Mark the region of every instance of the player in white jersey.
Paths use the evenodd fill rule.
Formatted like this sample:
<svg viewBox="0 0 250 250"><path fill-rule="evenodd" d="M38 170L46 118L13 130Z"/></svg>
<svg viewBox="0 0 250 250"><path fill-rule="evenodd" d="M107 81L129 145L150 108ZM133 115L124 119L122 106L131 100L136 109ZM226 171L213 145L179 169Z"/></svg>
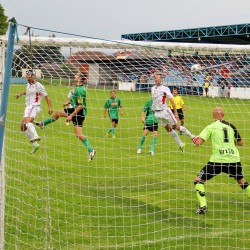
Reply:
<svg viewBox="0 0 250 250"><path fill-rule="evenodd" d="M42 96L43 97L44 97L47 103L49 109L48 113L51 114L53 113L51 102L46 91L44 87L41 83L37 82L35 78L35 74L32 70L28 70L26 73L27 80L28 82L26 88L26 92L23 92L15 95L17 99L24 95L25 95L26 108L25 109L23 118L20 126L22 133L23 131L28 139L29 139L32 144L32 149L31 153L34 154L39 147L39 144L36 142L41 139L38 135L36 131L36 129L33 123L32 123L37 114L41 111L41 106L40 108Z"/></svg>
<svg viewBox="0 0 250 250"><path fill-rule="evenodd" d="M184 150L185 144L183 143L178 135L174 129L176 129L183 133L188 135L190 137L191 141L195 136L188 131L185 127L181 126L177 123L177 120L178 116L175 103L173 99L173 96L169 88L163 85L162 82L162 76L161 72L156 72L154 76L155 84L156 85L151 88L152 100L153 100L152 107L155 113L155 116L158 120L160 124L164 126L166 130L170 133L179 146L181 151L184 152ZM168 106L167 103L167 99L169 100L172 105L174 112L174 114Z"/></svg>

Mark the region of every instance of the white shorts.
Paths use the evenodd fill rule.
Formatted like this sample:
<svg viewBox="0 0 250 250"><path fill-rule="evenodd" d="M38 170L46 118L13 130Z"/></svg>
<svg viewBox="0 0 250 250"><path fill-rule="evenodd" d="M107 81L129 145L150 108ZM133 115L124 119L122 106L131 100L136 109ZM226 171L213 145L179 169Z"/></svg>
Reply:
<svg viewBox="0 0 250 250"><path fill-rule="evenodd" d="M159 124L163 125L164 127L168 124L172 125L172 126L178 123L177 122L177 121L174 115L169 107L161 111L155 111L155 116L158 120Z"/></svg>
<svg viewBox="0 0 250 250"><path fill-rule="evenodd" d="M24 113L24 117L30 117L35 118L36 116L41 110L40 106L35 106L29 105L31 106L27 106L25 109Z"/></svg>

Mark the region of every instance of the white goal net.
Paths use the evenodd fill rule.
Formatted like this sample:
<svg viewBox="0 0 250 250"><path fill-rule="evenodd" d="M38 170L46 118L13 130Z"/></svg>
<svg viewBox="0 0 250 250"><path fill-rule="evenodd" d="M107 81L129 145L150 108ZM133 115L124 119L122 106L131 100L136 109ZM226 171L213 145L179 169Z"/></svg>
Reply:
<svg viewBox="0 0 250 250"><path fill-rule="evenodd" d="M184 101L186 110L184 125L192 134L197 135L209 124L213 122L211 111L216 106L224 107L226 120L235 125L246 144L239 149L245 178L250 181L250 146L249 111L250 87L250 46L245 46L140 42L110 41L69 37L60 39L56 33L56 37L20 37L15 47L6 121L4 157L5 180L1 195L4 199L4 222L0 232L1 236L4 240L0 248L9 249L219 249L250 249L250 201L234 179L224 174L220 174L205 184L206 194L208 202L208 212L204 215L195 214L198 204L193 180L209 159L211 154L211 144L208 140L199 148L193 146L189 136L177 133L181 140L186 143L185 152L181 153L179 147L170 134L159 124L157 138L150 131L147 136L143 136L142 110L146 102L151 99L151 88L154 84L154 72L161 72L163 85L168 86L172 92L175 87ZM30 152L38 145L30 142L20 128L25 108L25 95L15 96L26 91L27 80L25 76L28 69L35 72L37 81L44 86L52 103L53 115L64 110L63 103L68 102L68 93L76 88L75 76L79 71L84 77L87 112L82 129L83 134L88 138L88 143L77 136L72 122L66 124L66 116L52 121L46 101L43 97L41 104L42 109L35 119L38 126L32 125L41 139L35 153ZM117 127L110 119L107 113L104 119L105 102L110 98L112 89L120 100L120 111ZM89 152L96 151L93 160L89 161ZM8 42L2 37L2 49ZM206 97L205 86L208 90ZM2 69L4 64L0 62Z"/></svg>

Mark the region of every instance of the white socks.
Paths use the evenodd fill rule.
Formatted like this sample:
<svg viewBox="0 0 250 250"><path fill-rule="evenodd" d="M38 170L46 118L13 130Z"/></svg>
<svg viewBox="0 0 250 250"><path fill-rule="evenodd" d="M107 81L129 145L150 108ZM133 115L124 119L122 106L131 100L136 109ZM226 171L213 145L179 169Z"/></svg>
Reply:
<svg viewBox="0 0 250 250"><path fill-rule="evenodd" d="M173 131L169 132L173 138L181 148L183 145L183 143L178 135L175 130L171 130Z"/></svg>
<svg viewBox="0 0 250 250"><path fill-rule="evenodd" d="M180 132L181 132L187 135L188 135L192 140L195 136L190 133L185 127L181 126L180 127Z"/></svg>
<svg viewBox="0 0 250 250"><path fill-rule="evenodd" d="M35 137L38 137L35 127L33 123L27 123L26 126L27 128L24 132L26 136L29 140L31 140Z"/></svg>

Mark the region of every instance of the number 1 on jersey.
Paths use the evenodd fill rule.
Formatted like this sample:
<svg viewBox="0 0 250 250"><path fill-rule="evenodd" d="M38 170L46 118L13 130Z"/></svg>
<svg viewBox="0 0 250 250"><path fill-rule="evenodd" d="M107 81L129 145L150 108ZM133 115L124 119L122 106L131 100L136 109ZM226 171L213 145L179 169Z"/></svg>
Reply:
<svg viewBox="0 0 250 250"><path fill-rule="evenodd" d="M228 136L228 132L227 128L223 128L224 136L224 142L227 143L229 142Z"/></svg>

